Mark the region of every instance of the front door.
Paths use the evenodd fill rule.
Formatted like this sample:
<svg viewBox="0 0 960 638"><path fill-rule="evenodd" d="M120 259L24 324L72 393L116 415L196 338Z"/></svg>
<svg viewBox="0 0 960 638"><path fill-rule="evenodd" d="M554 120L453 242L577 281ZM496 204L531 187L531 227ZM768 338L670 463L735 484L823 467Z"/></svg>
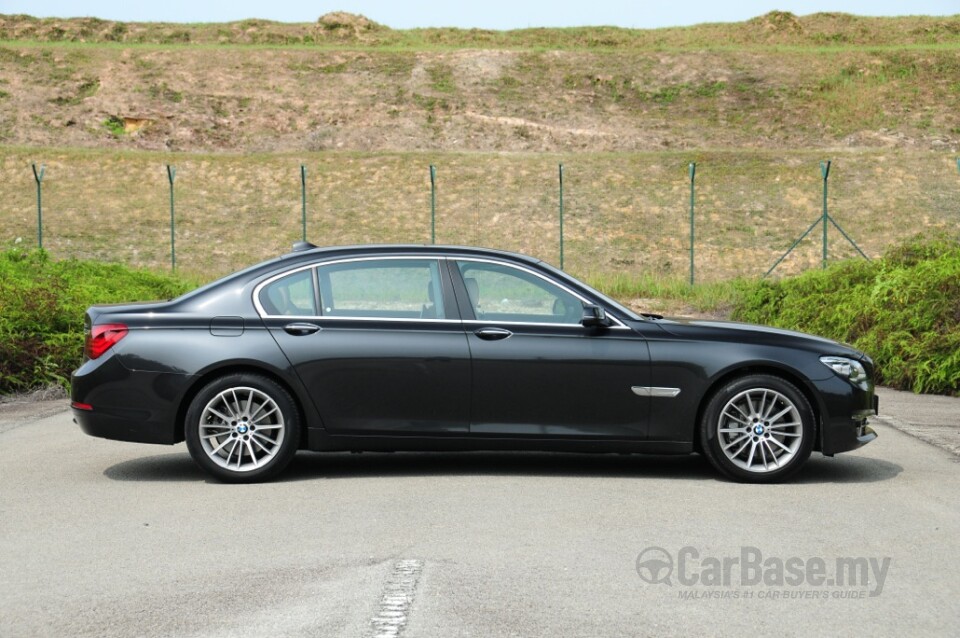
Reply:
<svg viewBox="0 0 960 638"><path fill-rule="evenodd" d="M472 363L471 435L492 436L566 438L570 437L640 439L647 436L649 398L636 394L633 387L649 386L649 356L646 342L626 326L617 325L607 328L586 328L581 325L584 299L556 281L534 270L491 260L458 259L450 270L459 294Z"/></svg>

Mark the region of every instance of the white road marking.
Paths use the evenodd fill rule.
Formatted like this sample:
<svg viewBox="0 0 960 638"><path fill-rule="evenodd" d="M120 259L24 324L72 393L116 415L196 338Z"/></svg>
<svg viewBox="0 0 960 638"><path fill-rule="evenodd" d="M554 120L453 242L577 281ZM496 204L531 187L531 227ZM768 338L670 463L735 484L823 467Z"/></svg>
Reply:
<svg viewBox="0 0 960 638"><path fill-rule="evenodd" d="M412 604L417 584L423 565L423 561L416 559L404 559L396 562L383 590L377 615L372 618L371 623L373 631L372 638L398 638L406 625L408 613Z"/></svg>

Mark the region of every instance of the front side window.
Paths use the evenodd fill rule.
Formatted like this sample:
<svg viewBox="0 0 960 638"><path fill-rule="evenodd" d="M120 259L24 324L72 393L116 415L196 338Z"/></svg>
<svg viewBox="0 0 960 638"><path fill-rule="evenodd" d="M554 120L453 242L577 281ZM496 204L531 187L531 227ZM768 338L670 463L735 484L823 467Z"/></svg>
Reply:
<svg viewBox="0 0 960 638"><path fill-rule="evenodd" d="M296 272L276 280L265 286L259 293L260 304L268 315L291 316L318 316L317 303L312 268Z"/></svg>
<svg viewBox="0 0 960 638"><path fill-rule="evenodd" d="M538 323L579 324L583 316L583 304L577 297L549 281L523 270L500 264L485 262L458 261L457 264L465 284L470 302L477 320L492 321Z"/></svg>
<svg viewBox="0 0 960 638"><path fill-rule="evenodd" d="M318 272L324 316L399 319L446 319L443 301L439 264L437 260L423 259L384 259L380 260L366 260L318 266Z"/></svg>

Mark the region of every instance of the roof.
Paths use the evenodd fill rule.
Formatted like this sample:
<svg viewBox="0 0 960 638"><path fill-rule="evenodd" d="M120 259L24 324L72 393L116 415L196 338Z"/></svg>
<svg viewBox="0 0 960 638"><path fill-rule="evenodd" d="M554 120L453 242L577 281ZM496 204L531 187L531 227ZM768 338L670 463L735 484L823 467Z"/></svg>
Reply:
<svg viewBox="0 0 960 638"><path fill-rule="evenodd" d="M330 256L341 254L406 254L410 253L425 254L449 254L467 256L480 256L503 257L531 264L541 264L541 259L520 253L482 247L453 245L423 244L369 244L319 247L307 242L297 241L293 246L293 251L284 255L280 259L294 258L298 261L305 257Z"/></svg>

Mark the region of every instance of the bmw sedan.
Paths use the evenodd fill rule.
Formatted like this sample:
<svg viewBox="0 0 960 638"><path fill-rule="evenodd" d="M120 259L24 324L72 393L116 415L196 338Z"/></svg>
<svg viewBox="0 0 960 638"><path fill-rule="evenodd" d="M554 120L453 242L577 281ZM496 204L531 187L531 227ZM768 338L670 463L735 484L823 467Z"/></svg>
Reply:
<svg viewBox="0 0 960 638"><path fill-rule="evenodd" d="M773 328L725 322L670 319L635 312L536 258L479 248L404 245L321 248L300 241L292 253L239 272L164 303L92 306L85 315L85 360L72 377L72 409L77 423L89 435L132 442L186 445L195 462L216 478L230 482L262 481L277 476L298 451L517 450L683 454L702 453L723 476L746 482L780 482L798 471L814 450L828 456L860 447L876 437L866 420L877 411L871 359L862 352L823 338Z"/></svg>

